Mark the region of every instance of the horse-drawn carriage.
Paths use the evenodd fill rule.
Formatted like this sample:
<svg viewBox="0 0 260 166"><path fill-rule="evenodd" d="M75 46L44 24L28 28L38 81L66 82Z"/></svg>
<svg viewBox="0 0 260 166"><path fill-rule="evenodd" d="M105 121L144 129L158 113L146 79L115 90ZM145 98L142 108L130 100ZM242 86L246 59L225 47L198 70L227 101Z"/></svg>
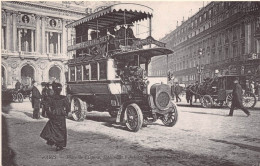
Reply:
<svg viewBox="0 0 260 166"><path fill-rule="evenodd" d="M239 81L242 87L243 91L243 105L248 108L252 108L254 107L256 103L256 98L255 96L252 92L244 90L246 89L246 77L244 76L232 75L227 75L223 76L205 79L203 83L199 84L196 88L190 90L193 94L199 96L202 107L207 108L209 108L213 106L222 106L226 105L231 108L232 99L233 81L236 77L239 77Z"/></svg>
<svg viewBox="0 0 260 166"><path fill-rule="evenodd" d="M24 99L29 98L30 101L31 99L31 93L32 87L28 86L23 86L22 88L18 90L14 89L11 90L12 98L13 101L17 101L21 103L22 103Z"/></svg>

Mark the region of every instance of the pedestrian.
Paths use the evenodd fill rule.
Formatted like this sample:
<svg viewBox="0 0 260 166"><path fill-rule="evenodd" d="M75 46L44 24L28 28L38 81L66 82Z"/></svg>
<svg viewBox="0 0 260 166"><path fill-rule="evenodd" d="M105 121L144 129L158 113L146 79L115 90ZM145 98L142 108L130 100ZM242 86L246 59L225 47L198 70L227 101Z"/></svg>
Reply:
<svg viewBox="0 0 260 166"><path fill-rule="evenodd" d="M197 81L195 83L195 87L194 85L193 89L196 94L194 94L195 99L194 103L197 103L197 99L201 99L200 98L199 94L198 96L200 83Z"/></svg>
<svg viewBox="0 0 260 166"><path fill-rule="evenodd" d="M192 88L192 84L189 84L186 89L186 100L188 104L189 102L191 106L192 104L192 98L193 94L191 88Z"/></svg>
<svg viewBox="0 0 260 166"><path fill-rule="evenodd" d="M60 95L60 94L62 90L62 85L59 83L53 83L52 86L54 92L53 96L50 97L47 103L48 105L47 113L49 120L43 129L40 135L40 137L46 140L48 145L52 146L53 145L57 146L56 147L56 151L62 150L66 146L67 142L66 116L70 110L70 105L68 100L66 96Z"/></svg>
<svg viewBox="0 0 260 166"><path fill-rule="evenodd" d="M232 102L229 114L228 116L233 116L233 112L235 108L238 108L245 112L248 115L246 116L250 116L250 112L243 106L242 99L242 94L243 94L241 85L239 83L239 79L237 78L235 78L234 82L234 86L232 94L233 95Z"/></svg>
<svg viewBox="0 0 260 166"><path fill-rule="evenodd" d="M47 105L46 103L48 98L47 89L47 83L46 82L42 82L41 84L43 88L42 89L42 99L41 103L42 107L42 115L43 117L47 117L46 113Z"/></svg>
<svg viewBox="0 0 260 166"><path fill-rule="evenodd" d="M15 85L15 90L18 91L21 89L21 84L19 80L17 78L17 81Z"/></svg>
<svg viewBox="0 0 260 166"><path fill-rule="evenodd" d="M35 81L31 82L33 83L32 92L32 98L31 96L32 101L33 115L33 119L39 119L40 117L40 111L41 99L41 95L37 87L37 82Z"/></svg>
<svg viewBox="0 0 260 166"><path fill-rule="evenodd" d="M181 103L181 99L180 99L179 95L182 91L182 89L180 85L178 84L180 83L176 83L175 89L174 93L175 91L176 101L176 102L180 101Z"/></svg>

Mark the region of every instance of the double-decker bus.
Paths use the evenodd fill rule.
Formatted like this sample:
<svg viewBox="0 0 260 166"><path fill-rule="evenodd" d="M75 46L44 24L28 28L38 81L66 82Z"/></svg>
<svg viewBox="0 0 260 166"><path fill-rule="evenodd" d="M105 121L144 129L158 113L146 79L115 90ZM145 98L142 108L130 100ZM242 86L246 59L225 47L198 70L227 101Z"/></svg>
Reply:
<svg viewBox="0 0 260 166"><path fill-rule="evenodd" d="M166 56L173 53L173 51L165 47L165 43L159 42L152 37L152 24L153 10L149 7L137 4L123 3L103 8L83 18L71 23L66 26L68 28L75 28L76 32L76 38L69 42L68 49L68 54L74 55L69 59L68 64L67 94L71 100L71 113L76 121L84 120L88 111L107 111L111 116L116 118L116 122L126 125L130 131L137 131L145 124L161 119L165 126L173 126L177 123L178 115L177 108L171 99L171 89L169 85L162 83L149 84L149 78L147 75L148 67L152 57L159 56ZM148 28L148 36L143 39L135 37L132 27L136 22L147 21L149 25ZM151 49L151 45L157 45Z"/></svg>

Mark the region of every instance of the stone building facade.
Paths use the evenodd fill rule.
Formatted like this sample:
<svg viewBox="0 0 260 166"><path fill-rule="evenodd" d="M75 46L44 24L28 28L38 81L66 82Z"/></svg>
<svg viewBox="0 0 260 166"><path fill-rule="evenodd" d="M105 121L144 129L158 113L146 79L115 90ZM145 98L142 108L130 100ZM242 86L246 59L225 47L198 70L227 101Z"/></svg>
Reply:
<svg viewBox="0 0 260 166"><path fill-rule="evenodd" d="M151 63L152 65L151 74L155 76L166 76L169 71L174 74L174 81L186 84L193 83L196 81L200 81L207 77L213 77L216 71L220 75L226 75L235 74L252 76L253 79L259 79L256 74L260 73L260 2L211 2L206 6L199 10L197 13L187 20L182 22L174 31L164 37L161 41L167 43L167 47L174 50L174 54L168 56L168 61L165 57L154 58ZM168 71L162 63L168 63Z"/></svg>
<svg viewBox="0 0 260 166"><path fill-rule="evenodd" d="M64 85L66 81L65 74L67 70L66 63L69 57L67 54L67 42L75 37L75 30L65 28L65 25L86 16L87 14L91 13L92 9L104 5L105 2L93 3L85 1L65 1L61 2L39 1L1 1L2 8L1 47L1 55L2 85L8 88L14 88L16 80L20 80L24 85L30 85L33 80L40 82L50 82L54 81L62 83ZM115 2L110 1L110 4Z"/></svg>

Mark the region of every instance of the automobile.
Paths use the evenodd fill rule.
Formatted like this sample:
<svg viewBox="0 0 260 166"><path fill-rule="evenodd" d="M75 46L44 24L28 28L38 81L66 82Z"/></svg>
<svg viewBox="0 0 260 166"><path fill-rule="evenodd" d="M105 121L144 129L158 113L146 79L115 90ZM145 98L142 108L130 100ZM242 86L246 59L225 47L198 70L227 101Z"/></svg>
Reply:
<svg viewBox="0 0 260 166"><path fill-rule="evenodd" d="M172 127L176 124L178 117L177 105L171 100L171 90L170 86L162 82L150 84L148 80L149 76L147 74L149 65L152 57L161 56L167 56L173 53L173 51L165 47L165 43L162 43L154 39L151 35L151 21L153 14L151 8L138 4L122 3L102 8L103 9L98 11L72 23L65 26L68 28L75 28L76 32L76 36L68 47L68 51L74 54L72 58L68 60L67 89L66 87L67 95L71 102L71 114L74 120L81 121L85 119L88 112L93 111L108 112L112 117L116 118L116 122L126 126L130 131L137 132L140 128L146 124L154 122L160 118L164 125ZM103 33L103 36L99 34L104 31L108 32L108 29L113 26L126 27L142 20L148 20L150 24L148 37L144 39L130 37L126 35L122 36L111 35L111 33ZM97 33L90 38L87 34L89 31ZM125 35L127 31L123 28ZM152 44L156 46L152 48Z"/></svg>

